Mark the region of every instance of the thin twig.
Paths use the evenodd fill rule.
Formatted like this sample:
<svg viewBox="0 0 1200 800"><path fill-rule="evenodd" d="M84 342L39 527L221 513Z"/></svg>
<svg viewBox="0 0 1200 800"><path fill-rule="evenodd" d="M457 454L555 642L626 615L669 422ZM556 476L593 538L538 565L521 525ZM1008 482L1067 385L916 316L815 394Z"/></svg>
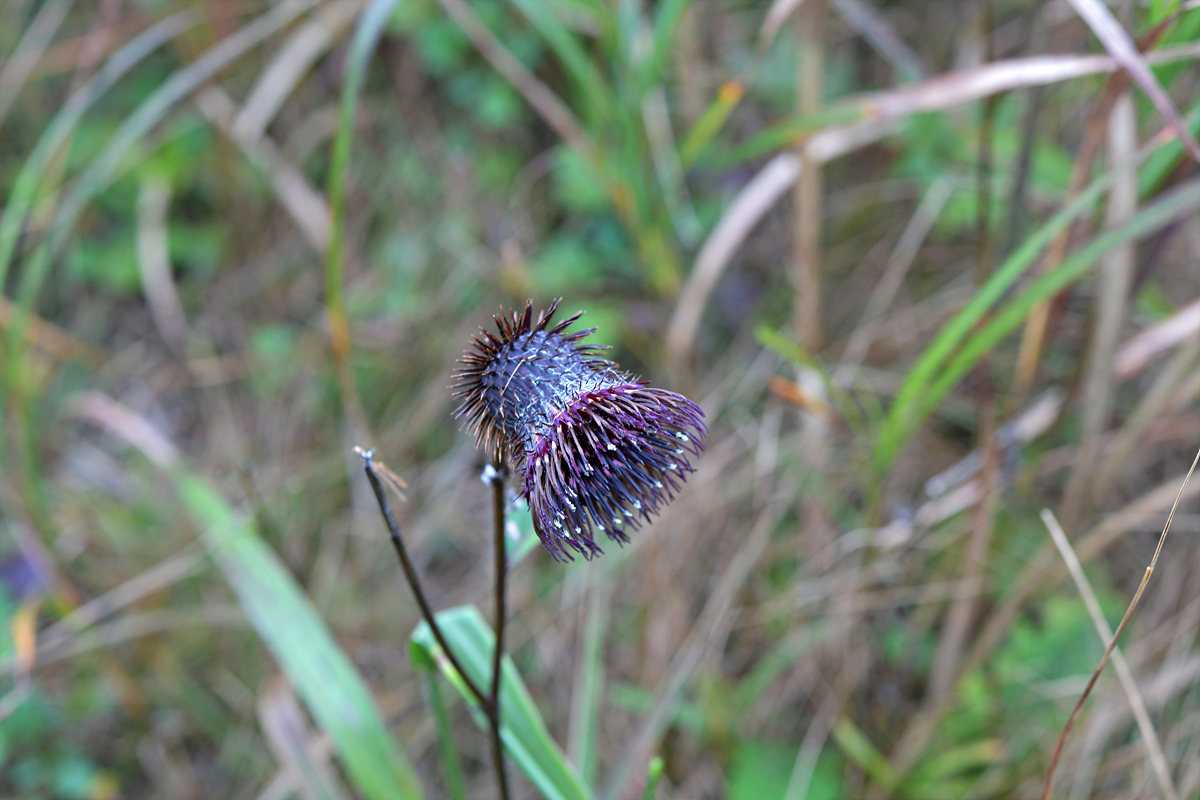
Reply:
<svg viewBox="0 0 1200 800"><path fill-rule="evenodd" d="M1146 586L1154 570L1179 503L1187 484L1200 461L1200 450L1198 450L1175 499L1157 544L1153 557L1125 614L1117 628L1104 654L1067 721L1057 740L1048 769L1042 800L1050 800L1056 767L1065 741L1082 707L1111 656L1140 600Z"/></svg>
<svg viewBox="0 0 1200 800"><path fill-rule="evenodd" d="M1121 650L1118 646L1113 651L1112 660L1123 690L1126 695L1145 744L1148 757L1163 794L1169 800L1177 800L1179 796L1174 787L1160 741L1151 721L1143 698ZM1112 640L1113 632L1104 616L1094 592L1083 570L1082 565L1057 519L1049 509L1042 509L1041 517L1062 557L1092 618L1102 642Z"/></svg>
<svg viewBox="0 0 1200 800"><path fill-rule="evenodd" d="M374 449L366 450L355 446L354 451L362 458L363 466L384 518L391 540L399 558L406 579L413 593L425 620L446 657L480 705L490 717L492 704L489 699L472 680L450 648L437 622L423 591L419 578L411 562L379 479L375 472L373 461Z"/></svg>
<svg viewBox="0 0 1200 800"><path fill-rule="evenodd" d="M505 534L505 498L504 475L500 468L489 467L485 474L493 489L494 536L495 560L495 644L493 653L492 676L489 714L492 756L498 782L501 800L509 800L509 790L501 739L501 706L500 701L501 667L504 645L504 631L506 619L506 582L507 564Z"/></svg>

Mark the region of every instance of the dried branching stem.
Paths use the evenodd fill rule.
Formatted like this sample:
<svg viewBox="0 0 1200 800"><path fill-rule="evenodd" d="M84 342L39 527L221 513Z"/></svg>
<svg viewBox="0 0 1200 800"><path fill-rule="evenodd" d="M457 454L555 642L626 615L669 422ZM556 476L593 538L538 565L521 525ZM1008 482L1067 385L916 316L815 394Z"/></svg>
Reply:
<svg viewBox="0 0 1200 800"><path fill-rule="evenodd" d="M508 800L510 796L503 756L500 728L499 690L505 616L505 580L507 569L504 536L504 479L502 473L490 468L486 478L493 489L495 521L494 527L496 546L496 580L495 584L496 622L492 681L490 691L486 695L464 669L446 640L423 590L419 577L411 561L386 497L373 460L374 451L355 446L354 450L362 459L364 470L377 500L406 579L414 595L423 617L450 664L457 672L470 692L475 698L489 723L492 758L497 777L500 800ZM391 472L379 465L386 476L394 476Z"/></svg>
<svg viewBox="0 0 1200 800"><path fill-rule="evenodd" d="M1107 664L1139 602L1158 561L1172 521L1187 484L1200 461L1200 450L1198 450L1175 499L1157 544L1156 549L1131 602L1115 632L1104 654L1072 711L1056 743L1047 772L1043 796L1043 800L1050 800L1056 768L1065 740L1072 728L1084 703L1090 694L1098 678Z"/></svg>
<svg viewBox="0 0 1200 800"><path fill-rule="evenodd" d="M1112 660L1147 749L1147 754L1164 797L1168 800L1178 800L1179 795L1174 787L1162 747L1132 673L1119 647L1113 649ZM1102 642L1110 641L1113 637L1113 631L1104 616L1097 598L1083 570L1082 565L1057 519L1049 509L1042 509L1041 517L1062 557L1092 618Z"/></svg>

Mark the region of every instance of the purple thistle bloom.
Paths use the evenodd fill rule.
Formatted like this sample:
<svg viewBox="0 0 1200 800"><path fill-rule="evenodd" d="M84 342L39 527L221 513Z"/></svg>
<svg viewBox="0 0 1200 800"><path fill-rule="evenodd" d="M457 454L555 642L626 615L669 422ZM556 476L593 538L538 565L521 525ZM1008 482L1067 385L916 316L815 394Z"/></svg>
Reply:
<svg viewBox="0 0 1200 800"><path fill-rule="evenodd" d="M507 452L516 471L524 472L523 495L529 503L536 533L556 560L572 559L571 549L587 557L603 552L594 540L597 529L619 543L627 542L626 527L637 528L671 500L693 468L687 456L699 456L707 432L700 407L687 398L636 379L595 354L606 347L581 343L595 328L568 334L562 332L582 315L582 311L549 328L558 300L533 322L531 300L522 312L495 316L500 336L482 330L460 362L456 395L463 400L454 416L467 418L478 442L492 452L498 464Z"/></svg>

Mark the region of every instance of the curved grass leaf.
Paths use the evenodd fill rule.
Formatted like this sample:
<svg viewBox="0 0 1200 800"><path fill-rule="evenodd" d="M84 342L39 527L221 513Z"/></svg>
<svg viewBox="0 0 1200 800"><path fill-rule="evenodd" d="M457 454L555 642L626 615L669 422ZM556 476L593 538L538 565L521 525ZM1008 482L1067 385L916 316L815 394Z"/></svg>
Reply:
<svg viewBox="0 0 1200 800"><path fill-rule="evenodd" d="M509 657L503 659L501 674L501 739L511 758L535 787L547 800L592 800L593 795L551 737L540 714ZM483 687L490 684L494 634L475 606L462 606L439 612L436 618L449 645L471 679ZM466 685L442 652L426 623L421 621L411 636L410 654L416 665L434 663L469 705L481 729L486 729L486 720Z"/></svg>
<svg viewBox="0 0 1200 800"><path fill-rule="evenodd" d="M403 800L423 797L414 771L390 735L369 690L299 586L272 549L262 541L251 522L237 514L207 482L183 473L176 473L176 488L188 511L204 529L214 559L225 576L253 627L280 665L320 726L331 738L347 773L363 796L372 800Z"/></svg>
<svg viewBox="0 0 1200 800"><path fill-rule="evenodd" d="M320 0L284 0L212 47L190 64L174 73L127 117L102 153L84 170L73 189L63 200L55 216L51 233L51 253L56 254L87 204L113 180L126 157L143 137L180 102L211 79L232 62L318 4Z"/></svg>
<svg viewBox="0 0 1200 800"><path fill-rule="evenodd" d="M24 315L30 313L48 273L52 259L61 249L82 212L89 202L113 180L127 156L142 138L180 102L234 60L317 4L320 0L285 0L273 8L208 50L189 65L177 71L135 109L124 121L100 155L90 163L57 208L47 237L33 251L26 262L17 291L17 306ZM20 359L15 356L23 339L24 320L19 316L10 327L3 382L5 386L12 385ZM63 118L64 134L70 132L90 101ZM54 154L51 147L45 157ZM45 167L36 165L38 173ZM119 75L109 77L114 82Z"/></svg>
<svg viewBox="0 0 1200 800"><path fill-rule="evenodd" d="M642 92L663 80L672 54L679 26L684 14L691 5L691 0L666 0L655 7L652 34L652 43L650 55L641 69L641 86Z"/></svg>
<svg viewBox="0 0 1200 800"><path fill-rule="evenodd" d="M418 668L421 678L422 687L426 702L430 709L438 734L439 747L446 777L447 792L451 800L466 800L465 776L446 705L434 663L430 662ZM418 659L413 658L415 666Z"/></svg>

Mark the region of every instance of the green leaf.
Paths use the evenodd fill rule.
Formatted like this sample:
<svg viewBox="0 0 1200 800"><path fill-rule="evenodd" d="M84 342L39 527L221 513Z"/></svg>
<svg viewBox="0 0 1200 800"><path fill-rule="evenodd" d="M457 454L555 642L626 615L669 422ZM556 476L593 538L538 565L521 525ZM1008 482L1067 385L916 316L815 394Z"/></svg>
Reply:
<svg viewBox="0 0 1200 800"><path fill-rule="evenodd" d="M500 697L502 741L511 758L540 793L549 800L590 800L594 796L550 736L539 711L531 698L510 658L505 656L502 662ZM435 617L448 644L470 679L480 686L490 686L494 634L475 606L463 606L442 611ZM442 651L426 623L422 621L413 632L410 640L436 662L441 672L471 707L477 723L486 730L486 720L474 697Z"/></svg>
<svg viewBox="0 0 1200 800"><path fill-rule="evenodd" d="M446 776L447 791L452 800L465 800L466 796L464 773L449 715L436 672L436 663L424 649L410 641L409 646L410 662L420 676L424 697L433 717L438 734L439 747Z"/></svg>
<svg viewBox="0 0 1200 800"><path fill-rule="evenodd" d="M205 531L214 559L228 581L252 626L272 653L322 729L330 736L349 776L368 800L391 800L423 797L415 772L390 735L369 690L295 580L272 549L263 542L252 523L234 511L208 483L184 473L176 473L176 488L187 509Z"/></svg>

